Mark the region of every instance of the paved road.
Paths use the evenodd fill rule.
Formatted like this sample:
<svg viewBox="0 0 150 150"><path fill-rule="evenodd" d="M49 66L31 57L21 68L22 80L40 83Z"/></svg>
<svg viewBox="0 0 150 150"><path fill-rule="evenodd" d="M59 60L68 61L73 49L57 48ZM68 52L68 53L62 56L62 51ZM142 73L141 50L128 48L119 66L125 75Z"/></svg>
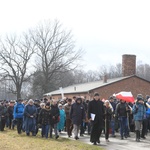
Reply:
<svg viewBox="0 0 150 150"><path fill-rule="evenodd" d="M98 146L102 147L107 150L150 150L150 132L149 134L146 138L145 140L141 139L141 142L136 142L135 139L135 134L133 133L131 133L131 137L128 138L123 140L120 139L119 133L116 134L118 135L114 138L110 137L110 142L106 142L103 134L101 138L100 137L101 142ZM93 144L89 142L89 135L86 135L85 133L84 137L80 137L80 139L79 140L88 144L92 145ZM65 132L63 132L59 135L66 138L68 138ZM73 140L75 139L73 138L69 138Z"/></svg>

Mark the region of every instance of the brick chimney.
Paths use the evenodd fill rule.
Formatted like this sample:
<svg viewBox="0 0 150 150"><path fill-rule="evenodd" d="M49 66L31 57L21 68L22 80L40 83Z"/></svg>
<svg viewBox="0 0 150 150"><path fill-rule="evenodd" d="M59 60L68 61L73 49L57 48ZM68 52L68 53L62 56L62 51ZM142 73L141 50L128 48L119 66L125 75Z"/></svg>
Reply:
<svg viewBox="0 0 150 150"><path fill-rule="evenodd" d="M136 55L133 55L125 54L123 55L122 56L122 73L124 77L127 76L135 75L136 73Z"/></svg>
<svg viewBox="0 0 150 150"><path fill-rule="evenodd" d="M107 74L104 74L103 79L103 83L107 83Z"/></svg>

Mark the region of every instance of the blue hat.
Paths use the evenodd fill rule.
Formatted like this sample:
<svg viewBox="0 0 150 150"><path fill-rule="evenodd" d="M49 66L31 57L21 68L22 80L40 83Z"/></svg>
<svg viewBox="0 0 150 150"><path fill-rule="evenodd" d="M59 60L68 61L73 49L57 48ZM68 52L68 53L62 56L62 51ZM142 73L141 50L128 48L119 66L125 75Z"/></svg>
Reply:
<svg viewBox="0 0 150 150"><path fill-rule="evenodd" d="M145 100L141 97L137 97L137 101L141 101L140 100L144 101Z"/></svg>

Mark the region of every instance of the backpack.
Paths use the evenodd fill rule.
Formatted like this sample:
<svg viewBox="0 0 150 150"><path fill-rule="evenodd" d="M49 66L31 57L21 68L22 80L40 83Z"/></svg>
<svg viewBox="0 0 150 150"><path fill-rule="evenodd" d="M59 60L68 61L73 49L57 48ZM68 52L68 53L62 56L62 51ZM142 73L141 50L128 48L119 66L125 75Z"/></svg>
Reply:
<svg viewBox="0 0 150 150"><path fill-rule="evenodd" d="M146 117L149 118L150 118L150 108L148 108L146 112Z"/></svg>
<svg viewBox="0 0 150 150"><path fill-rule="evenodd" d="M16 113L23 113L24 109L24 108L23 104L17 104L16 109Z"/></svg>

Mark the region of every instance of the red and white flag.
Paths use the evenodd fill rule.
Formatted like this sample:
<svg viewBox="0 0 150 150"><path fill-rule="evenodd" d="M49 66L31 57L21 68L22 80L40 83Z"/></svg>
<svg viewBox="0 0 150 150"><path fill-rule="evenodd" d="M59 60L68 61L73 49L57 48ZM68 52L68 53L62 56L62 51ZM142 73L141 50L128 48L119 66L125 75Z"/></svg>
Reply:
<svg viewBox="0 0 150 150"><path fill-rule="evenodd" d="M123 91L121 92L113 95L118 99L121 99L127 101L125 102L129 102L133 103L134 102L134 98L131 92L125 92Z"/></svg>

